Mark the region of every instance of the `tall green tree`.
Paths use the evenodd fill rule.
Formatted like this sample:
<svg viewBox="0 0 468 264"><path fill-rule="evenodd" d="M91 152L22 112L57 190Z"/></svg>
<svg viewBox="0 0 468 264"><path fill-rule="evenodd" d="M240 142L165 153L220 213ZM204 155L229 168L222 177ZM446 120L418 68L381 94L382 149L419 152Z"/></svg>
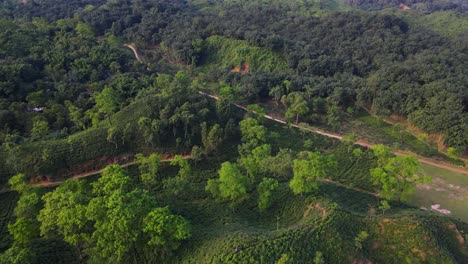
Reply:
<svg viewBox="0 0 468 264"><path fill-rule="evenodd" d="M241 156L238 161L239 165L246 171L252 185L256 181L261 179L261 176L266 174L267 170L268 162L271 157L271 146L266 144L262 144L264 145L259 146L252 150L252 152L248 155Z"/></svg>
<svg viewBox="0 0 468 264"><path fill-rule="evenodd" d="M202 142L205 150L205 154L208 155L212 153L216 152L222 143L224 136L223 130L219 124L217 124L213 125L210 129L208 128L206 122L205 122L201 124L202 132Z"/></svg>
<svg viewBox="0 0 468 264"><path fill-rule="evenodd" d="M241 139L243 144L239 148L239 153L242 155L248 155L255 148L259 146L267 141L267 131L265 127L259 124L258 120L252 118L248 118L243 120L239 123L242 137Z"/></svg>
<svg viewBox="0 0 468 264"><path fill-rule="evenodd" d="M293 177L289 184L294 194L310 193L318 188L318 181L326 176L331 174L332 171L336 170L336 161L333 156L326 156L316 152L304 151L298 154L298 158L294 160L293 169Z"/></svg>
<svg viewBox="0 0 468 264"><path fill-rule="evenodd" d="M137 246L143 239L142 228L141 224L144 218L156 205L154 198L147 192L140 189L134 189L130 178L122 167L118 165L112 165L103 170L102 176L97 182L93 183L93 191L94 196L90 201L87 207L86 215L89 220L93 222L94 229L90 240L92 244L91 253L91 261L98 262L129 263L131 259L137 259L139 253Z"/></svg>
<svg viewBox="0 0 468 264"><path fill-rule="evenodd" d="M182 193L190 187L189 180L192 175L192 170L188 160L184 158L184 157L180 155L176 155L173 159L170 164L173 166L178 166L179 168L178 172L176 176L164 180L163 182L164 188L171 192L175 195L178 195Z"/></svg>
<svg viewBox="0 0 468 264"><path fill-rule="evenodd" d="M210 179L207 184L206 191L210 192L216 199L230 201L233 207L239 204L247 198L248 178L244 176L236 165L229 162L223 162L218 172L219 178L217 179Z"/></svg>
<svg viewBox="0 0 468 264"><path fill-rule="evenodd" d="M44 202L44 206L39 213L38 219L41 224L40 228L40 232L42 236L48 237L52 234L57 234L63 237L64 241L76 247L81 259L83 259L83 249L87 247L89 242L90 236L89 232L92 228L92 224L88 219L86 214L88 204L91 198L91 189L85 180L68 180L53 191L47 193L41 198Z"/></svg>
<svg viewBox="0 0 468 264"><path fill-rule="evenodd" d="M263 179L259 184L257 187L258 195L259 195L258 202L258 207L260 211L264 211L269 208L272 204L274 199L275 191L278 189L279 185L278 181L274 179L270 178L263 178Z"/></svg>
<svg viewBox="0 0 468 264"><path fill-rule="evenodd" d="M146 157L143 154L139 153L135 155L136 161L138 165L140 176L141 181L145 187L149 189L155 186L158 182L158 174L160 166L160 162L161 162L159 154L153 153Z"/></svg>
<svg viewBox="0 0 468 264"><path fill-rule="evenodd" d="M394 199L406 201L415 190L416 184L428 183L432 180L430 177L423 174L420 164L416 157L412 156L392 156L390 149L383 145L375 145L371 147L377 159L377 167L371 169L370 173L374 184L379 188L379 197L389 200Z"/></svg>
<svg viewBox="0 0 468 264"><path fill-rule="evenodd" d="M119 93L109 86L106 86L102 91L95 96L96 107L97 107L99 112L105 114L109 121L109 123L111 123L110 116L117 111L120 106L121 102L122 104L122 99Z"/></svg>
<svg viewBox="0 0 468 264"><path fill-rule="evenodd" d="M41 120L36 120L35 122L34 120L33 126L31 130L31 138L35 140L41 139L42 138L49 134L49 125L47 121Z"/></svg>
<svg viewBox="0 0 468 264"><path fill-rule="evenodd" d="M287 107L286 114L285 114L287 119L292 121L293 117L295 121L295 125L299 123L299 116L306 115L309 111L308 103L305 100L302 94L298 92L292 92L286 96L284 95L282 99L283 105L284 103Z"/></svg>
<svg viewBox="0 0 468 264"><path fill-rule="evenodd" d="M185 240L191 237L191 226L187 220L180 216L172 214L167 206L165 207L157 208L151 211L143 220L143 232L149 236L148 244L160 247L164 250L174 250L178 248L181 240Z"/></svg>

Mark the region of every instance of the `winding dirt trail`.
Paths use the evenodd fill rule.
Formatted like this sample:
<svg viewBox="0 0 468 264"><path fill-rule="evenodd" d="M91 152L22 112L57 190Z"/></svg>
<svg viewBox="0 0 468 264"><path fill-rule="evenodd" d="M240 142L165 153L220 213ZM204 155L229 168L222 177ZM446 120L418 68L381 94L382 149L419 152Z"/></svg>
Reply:
<svg viewBox="0 0 468 264"><path fill-rule="evenodd" d="M135 47L134 47L130 44L124 44L124 46L130 48L133 52L135 57L140 64L143 64L143 62L138 53Z"/></svg>
<svg viewBox="0 0 468 264"><path fill-rule="evenodd" d="M101 168L103 169L96 170L89 172L74 175L74 176L69 178L65 180L55 181L45 181L35 184L32 185L36 186L41 186L48 187L57 186L65 182L66 180L71 179L77 179L84 178L96 175L103 173L101 172L106 168ZM121 167L126 168L132 165L138 164L137 163L137 161L131 161L131 162L120 164ZM163 159L159 161L161 162L169 162L173 160L173 158L167 158L169 159ZM184 159L192 159L192 155L186 155L181 157Z"/></svg>
<svg viewBox="0 0 468 264"><path fill-rule="evenodd" d="M468 171L462 168L458 168L439 162L418 156L416 155L419 161L422 163L434 166L439 168L448 170L462 174L468 175ZM300 126L295 124L290 124L290 126L307 131L325 136L331 138L341 140L343 139L343 135L318 130ZM264 115L264 118L271 120L275 122L283 124L288 124L285 120L274 117L270 115ZM358 140L353 144L368 148L370 148L373 144L362 140ZM131 49L134 53L136 59L141 63L143 63L141 59L138 54L137 50L132 46L128 44L123 45ZM197 92L200 94L209 97L216 100L221 99L217 96L200 91ZM234 103L232 104L245 111L250 112L247 108L238 104ZM393 152L393 154L401 156L408 155L408 153L398 152ZM415 155L414 152L410 154ZM256 113L255 111L252 112Z"/></svg>
<svg viewBox="0 0 468 264"><path fill-rule="evenodd" d="M458 168L426 158L421 157L416 155L419 161L419 162L443 169L449 170L455 172L466 175L468 175L468 171L462 168ZM307 131L325 136L331 138L341 140L343 139L343 135L322 131L315 129L305 127L294 124L289 124L290 126ZM288 124L285 120L274 117L270 115L264 115L264 118L268 119L281 124ZM353 144L368 148L370 148L373 144L362 140L358 140ZM197 92L200 94L217 100L221 99L217 96L213 95L200 91ZM257 113L254 111L250 111L245 107L239 104L233 103L233 105L248 112ZM410 154L415 155L414 153L393 152L394 155L403 156Z"/></svg>

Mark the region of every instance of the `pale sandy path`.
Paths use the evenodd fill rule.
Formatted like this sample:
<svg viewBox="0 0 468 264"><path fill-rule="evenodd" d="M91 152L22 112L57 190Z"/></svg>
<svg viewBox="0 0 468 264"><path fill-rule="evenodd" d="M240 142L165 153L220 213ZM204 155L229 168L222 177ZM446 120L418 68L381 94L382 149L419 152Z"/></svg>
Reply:
<svg viewBox="0 0 468 264"><path fill-rule="evenodd" d="M106 168L102 168L104 169L101 169L85 173L77 174L67 179L77 179L84 178L96 175L103 173L101 172ZM43 186L47 187L52 186L56 186L61 184L65 182L65 180L60 180L62 181L46 181L35 184L33 185L39 186ZM131 162L125 163L119 165L124 168L137 164L136 160ZM169 158L171 159L164 159L159 162L169 162L173 160L173 158ZM183 159L192 159L191 155L186 155L188 156L183 156Z"/></svg>
<svg viewBox="0 0 468 264"><path fill-rule="evenodd" d="M419 162L431 165L439 168L448 170L462 174L468 175L468 171L462 168L458 168L426 158L424 158L417 156ZM336 139L341 140L343 139L343 135L338 134L334 133L326 132L315 129L304 127L294 124L289 124L290 126L308 131L314 133L322 135L327 137ZM264 115L264 118L283 124L287 124L288 123L284 120L274 117L270 115ZM373 144L367 142L362 140L357 140L354 144L368 148L370 148ZM220 100L218 96L209 94L201 91L197 91L202 95L207 96L216 100ZM255 111L250 111L245 107L238 104L232 103L237 107L246 111L256 113ZM395 155L401 156L408 155L408 153L398 152L393 152L394 156ZM415 155L412 152L411 155Z"/></svg>
<svg viewBox="0 0 468 264"><path fill-rule="evenodd" d="M138 62L142 64L143 63L140 57L139 56L138 52L137 52L136 48L131 45L127 44L124 44L124 46L130 48L133 52Z"/></svg>

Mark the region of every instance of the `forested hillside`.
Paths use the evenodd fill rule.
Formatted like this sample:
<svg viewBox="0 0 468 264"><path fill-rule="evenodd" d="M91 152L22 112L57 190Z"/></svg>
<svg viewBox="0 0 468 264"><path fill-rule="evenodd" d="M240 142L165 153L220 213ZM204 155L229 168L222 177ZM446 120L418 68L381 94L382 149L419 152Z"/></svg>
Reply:
<svg viewBox="0 0 468 264"><path fill-rule="evenodd" d="M456 10L462 12L466 12L468 9L468 5L466 1L460 0L399 0L344 0L347 4L368 10L373 10L392 7L394 8L396 7L414 9L424 12L432 12L448 10Z"/></svg>
<svg viewBox="0 0 468 264"><path fill-rule="evenodd" d="M81 1L33 0L4 0L0 2L0 236L0 263L391 263L464 263L468 256L468 229L464 212L436 213L419 204L408 205L419 188L436 189L418 161L423 156L462 173L468 146L468 17L466 1L450 0L322 0L133 0L85 0ZM451 185L458 198L464 196L464 185Z"/></svg>

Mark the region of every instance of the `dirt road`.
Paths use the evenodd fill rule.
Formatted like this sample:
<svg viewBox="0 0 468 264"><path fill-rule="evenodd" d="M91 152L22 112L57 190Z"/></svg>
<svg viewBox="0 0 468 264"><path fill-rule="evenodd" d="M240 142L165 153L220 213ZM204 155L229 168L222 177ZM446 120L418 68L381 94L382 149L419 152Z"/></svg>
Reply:
<svg viewBox="0 0 468 264"><path fill-rule="evenodd" d="M68 179L77 179L84 178L96 175L103 173L101 172L106 168L101 169L81 174L77 174L70 178ZM49 187L53 186L57 186L65 182L65 180L60 180L62 181L44 181L33 185L40 186ZM137 164L137 161L134 161L123 164L119 165L124 168ZM168 158L170 159L165 159L159 161L161 162L169 162L173 160L173 158ZM183 156L183 159L192 159L192 155L185 155L187 156Z"/></svg>
<svg viewBox="0 0 468 264"><path fill-rule="evenodd" d="M438 162L425 158L417 156L418 160L422 163L428 164L436 167L448 170L462 174L468 175L468 171L462 168L458 168L442 163ZM342 140L344 136L338 134L326 132L315 129L304 127L294 124L289 124L290 126L307 131L325 136L331 138ZM264 115L264 118L271 120L275 122L283 124L288 124L285 120L274 117L270 115ZM362 140L358 140L354 144L364 147L369 148L373 145L369 143ZM207 96L216 100L220 100L218 96L212 95L201 91L197 91L202 95ZM250 111L245 107L241 105L234 103L235 106L248 112L257 113L254 111ZM407 153L399 152L393 152L394 155L400 155L398 156L408 155Z"/></svg>
<svg viewBox="0 0 468 264"><path fill-rule="evenodd" d="M130 48L133 52L135 57L140 64L143 64L143 62L139 56L138 52L137 51L134 47L129 44L124 44L124 46Z"/></svg>

